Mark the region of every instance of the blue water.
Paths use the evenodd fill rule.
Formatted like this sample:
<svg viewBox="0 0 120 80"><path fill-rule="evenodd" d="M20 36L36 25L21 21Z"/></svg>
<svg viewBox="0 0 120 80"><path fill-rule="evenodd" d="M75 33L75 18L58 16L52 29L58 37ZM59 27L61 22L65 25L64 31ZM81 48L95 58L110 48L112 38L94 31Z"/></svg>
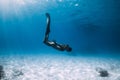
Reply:
<svg viewBox="0 0 120 80"><path fill-rule="evenodd" d="M6 74L2 77L0 79L5 80L40 80L38 79L45 80L104 80L106 77L106 80L120 80L120 9L120 0L0 0L0 64L3 68L3 72ZM45 13L49 13L51 17L51 31L49 37L50 40L55 40L59 43L64 44L69 44L72 48L72 52L59 51L51 47L44 44L43 41L45 36L46 26L46 17ZM101 77L99 72L95 69L102 69L108 71L109 76ZM0 75L1 76L1 72Z"/></svg>
<svg viewBox="0 0 120 80"><path fill-rule="evenodd" d="M29 54L33 54L34 52L34 55L39 54L44 54L53 53L53 55L57 54L59 51L56 50L51 47L45 45L43 42L46 26L46 18L45 13L47 12L50 14L51 18L51 27L50 40L55 40L59 43L68 44L73 48L72 54L82 54L91 56L104 54L102 55L119 55L120 47L120 5L120 1L118 0L73 0L75 1L69 0L54 0L50 1L44 0L29 0L31 1L23 0L18 2L13 0L11 2L6 0L6 1L1 2L0 4L4 4L0 6L0 53L8 54L10 53ZM63 54L69 54L66 52L60 52Z"/></svg>

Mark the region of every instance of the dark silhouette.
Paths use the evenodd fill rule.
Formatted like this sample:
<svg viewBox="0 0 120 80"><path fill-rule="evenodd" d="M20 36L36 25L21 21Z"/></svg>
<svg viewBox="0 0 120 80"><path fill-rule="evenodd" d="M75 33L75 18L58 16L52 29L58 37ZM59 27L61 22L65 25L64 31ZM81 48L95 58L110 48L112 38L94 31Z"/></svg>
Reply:
<svg viewBox="0 0 120 80"><path fill-rule="evenodd" d="M47 21L47 26L45 36L44 41L43 41L46 45L51 46L56 49L61 51L65 51L65 50L69 52L72 51L72 48L68 46L70 45L59 44L55 41L50 41L48 40L50 31L50 17L49 13L46 13Z"/></svg>
<svg viewBox="0 0 120 80"><path fill-rule="evenodd" d="M97 69L96 67L96 71L99 73L100 77L108 77L109 75L108 71L102 68L98 67Z"/></svg>
<svg viewBox="0 0 120 80"><path fill-rule="evenodd" d="M4 74L3 67L4 66L0 65L0 80L4 77Z"/></svg>

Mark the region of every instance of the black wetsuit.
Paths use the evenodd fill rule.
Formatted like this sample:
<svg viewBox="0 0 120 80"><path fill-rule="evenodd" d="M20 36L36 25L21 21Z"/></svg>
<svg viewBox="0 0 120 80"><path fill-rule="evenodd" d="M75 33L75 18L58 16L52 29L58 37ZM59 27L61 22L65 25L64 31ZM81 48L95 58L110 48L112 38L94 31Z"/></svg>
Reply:
<svg viewBox="0 0 120 80"><path fill-rule="evenodd" d="M47 26L45 36L44 41L43 41L46 45L51 46L56 49L62 51L66 50L66 51L70 52L72 49L72 48L68 46L70 45L59 44L54 41L50 41L48 40L50 31L50 20L51 22L49 13L46 13L47 21Z"/></svg>

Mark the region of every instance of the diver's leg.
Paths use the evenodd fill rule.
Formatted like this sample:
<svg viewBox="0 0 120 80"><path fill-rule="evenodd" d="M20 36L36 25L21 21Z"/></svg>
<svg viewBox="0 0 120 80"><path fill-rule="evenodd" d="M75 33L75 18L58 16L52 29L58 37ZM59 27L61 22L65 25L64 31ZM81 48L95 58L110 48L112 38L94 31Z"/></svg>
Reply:
<svg viewBox="0 0 120 80"><path fill-rule="evenodd" d="M50 29L50 17L49 13L46 13L47 21L47 25L45 35L44 42L47 42L49 37Z"/></svg>
<svg viewBox="0 0 120 80"><path fill-rule="evenodd" d="M45 35L44 42L43 40L44 43L48 42L49 35Z"/></svg>
<svg viewBox="0 0 120 80"><path fill-rule="evenodd" d="M50 17L49 13L46 13L47 21L47 26L45 35L48 35L50 32Z"/></svg>

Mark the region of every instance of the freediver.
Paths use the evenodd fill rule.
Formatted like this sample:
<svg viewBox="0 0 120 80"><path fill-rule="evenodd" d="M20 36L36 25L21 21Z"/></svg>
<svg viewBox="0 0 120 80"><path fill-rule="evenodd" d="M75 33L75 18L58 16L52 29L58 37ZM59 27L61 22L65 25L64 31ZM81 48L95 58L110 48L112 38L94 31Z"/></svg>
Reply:
<svg viewBox="0 0 120 80"><path fill-rule="evenodd" d="M67 52L71 52L72 50L72 49L68 44L64 45L66 44L59 44L55 41L50 41L48 40L50 31L50 17L49 13L46 13L47 21L47 25L46 30L45 37L43 42L47 45L52 47L60 51L65 51L66 49Z"/></svg>

